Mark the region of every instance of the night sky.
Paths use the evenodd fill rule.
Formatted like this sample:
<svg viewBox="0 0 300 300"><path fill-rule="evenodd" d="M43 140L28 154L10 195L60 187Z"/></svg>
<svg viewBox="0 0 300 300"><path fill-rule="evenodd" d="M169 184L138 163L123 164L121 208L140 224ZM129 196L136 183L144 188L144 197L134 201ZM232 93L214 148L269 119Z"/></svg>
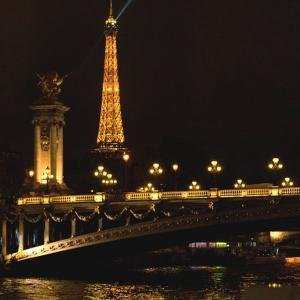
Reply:
<svg viewBox="0 0 300 300"><path fill-rule="evenodd" d="M134 0L119 20L118 51L121 100L126 138L136 163L146 168L155 159L167 166L171 162L176 161L181 165L185 180L196 179L208 185L205 168L211 159L218 159L225 167L221 181L225 184L230 184L239 176L251 183L269 181L266 164L275 154L281 158L286 167L285 175L289 175L300 182L300 146L299 133L300 91L299 86L300 74L300 2L296 0L250 0L166 0L156 1ZM108 1L100 0L42 0L11 1L1 3L0 22L0 143L1 149L21 152L29 166L32 162L33 152L33 131L29 106L40 96L35 72L42 74L55 70L62 74L72 73L64 83L61 100L72 109L66 114L65 143L66 179L70 178L80 172L80 163L96 145L103 71L104 47L103 25L108 13ZM127 1L114 0L115 12L119 11Z"/></svg>

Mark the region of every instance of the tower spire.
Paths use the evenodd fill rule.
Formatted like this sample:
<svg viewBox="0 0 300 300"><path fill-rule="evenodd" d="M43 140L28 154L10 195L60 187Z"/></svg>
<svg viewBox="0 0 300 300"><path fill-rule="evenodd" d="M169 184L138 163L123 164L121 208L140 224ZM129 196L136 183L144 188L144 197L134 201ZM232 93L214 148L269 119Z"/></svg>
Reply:
<svg viewBox="0 0 300 300"><path fill-rule="evenodd" d="M110 5L109 16L112 17L113 17L113 7L112 0L110 0Z"/></svg>
<svg viewBox="0 0 300 300"><path fill-rule="evenodd" d="M105 23L105 47L104 70L102 90L102 96L100 114L99 128L97 138L97 146L96 151L104 153L110 153L122 151L124 150L124 143L125 139L124 135L121 110L120 95L120 91L118 75L117 46L117 34L118 28L116 19L112 15L112 0L110 0L110 7L109 16Z"/></svg>

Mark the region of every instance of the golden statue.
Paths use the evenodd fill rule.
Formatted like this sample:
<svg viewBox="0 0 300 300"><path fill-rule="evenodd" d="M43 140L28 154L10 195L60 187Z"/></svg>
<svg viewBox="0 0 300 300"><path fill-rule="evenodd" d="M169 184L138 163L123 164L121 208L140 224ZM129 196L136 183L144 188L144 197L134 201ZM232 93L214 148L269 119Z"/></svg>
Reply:
<svg viewBox="0 0 300 300"><path fill-rule="evenodd" d="M40 80L37 85L40 86L42 90L43 96L47 98L56 98L61 92L61 87L60 87L64 80L68 75L62 77L55 71L43 76L42 76L38 74L37 75Z"/></svg>

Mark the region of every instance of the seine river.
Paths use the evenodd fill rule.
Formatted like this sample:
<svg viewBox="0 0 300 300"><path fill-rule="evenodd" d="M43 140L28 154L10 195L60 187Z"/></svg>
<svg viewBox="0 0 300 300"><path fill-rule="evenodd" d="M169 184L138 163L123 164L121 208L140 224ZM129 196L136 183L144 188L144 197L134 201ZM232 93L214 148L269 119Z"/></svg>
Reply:
<svg viewBox="0 0 300 300"><path fill-rule="evenodd" d="M118 270L115 270L114 276L88 278L66 279L68 278L23 278L7 277L1 278L0 291L0 299L108 299L211 299L270 299L274 300L281 299L300 299L300 264L289 263L282 266L268 266L232 268L226 267L203 267L199 266L179 267L153 268L122 273ZM79 269L77 275L81 275Z"/></svg>

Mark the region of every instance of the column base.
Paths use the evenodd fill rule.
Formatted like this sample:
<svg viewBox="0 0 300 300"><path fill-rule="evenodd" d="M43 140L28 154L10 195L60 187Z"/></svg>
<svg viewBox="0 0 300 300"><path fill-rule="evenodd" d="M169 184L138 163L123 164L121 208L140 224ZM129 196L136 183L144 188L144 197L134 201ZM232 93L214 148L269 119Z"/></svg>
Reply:
<svg viewBox="0 0 300 300"><path fill-rule="evenodd" d="M55 182L50 182L47 184L42 184L38 183L30 184L24 184L20 192L20 196L24 197L27 196L41 196L48 195L55 196L64 195L68 195L72 192L70 190L65 183L60 184Z"/></svg>

